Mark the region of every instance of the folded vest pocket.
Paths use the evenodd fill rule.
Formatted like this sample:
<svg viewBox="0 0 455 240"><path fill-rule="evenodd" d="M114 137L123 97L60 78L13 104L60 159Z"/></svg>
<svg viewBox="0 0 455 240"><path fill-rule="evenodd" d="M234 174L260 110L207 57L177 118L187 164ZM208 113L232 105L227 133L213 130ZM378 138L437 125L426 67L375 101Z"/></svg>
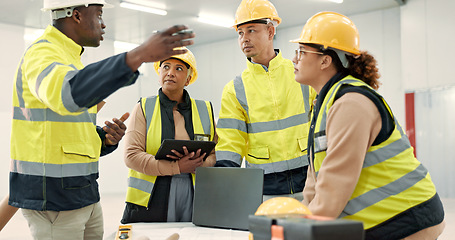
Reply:
<svg viewBox="0 0 455 240"><path fill-rule="evenodd" d="M253 158L260 159L268 159L270 158L269 149L267 146L262 147L250 148L248 151L248 156Z"/></svg>
<svg viewBox="0 0 455 240"><path fill-rule="evenodd" d="M305 153L307 152L308 140L308 136L305 137L304 137L297 139L298 141L298 145L300 149L301 152L305 152Z"/></svg>
<svg viewBox="0 0 455 240"><path fill-rule="evenodd" d="M71 154L88 157L92 159L94 159L98 156L97 155L94 151L94 148L88 144L78 143L73 143L71 144L66 144L62 145L62 149L65 154Z"/></svg>
<svg viewBox="0 0 455 240"><path fill-rule="evenodd" d="M90 187L93 182L95 184L98 173L98 163L95 161L94 163L92 159L96 159L98 155L95 153L95 149L91 145L83 143L71 143L62 145L62 150L64 154L65 160L61 166L62 176L61 180L63 189L78 189Z"/></svg>

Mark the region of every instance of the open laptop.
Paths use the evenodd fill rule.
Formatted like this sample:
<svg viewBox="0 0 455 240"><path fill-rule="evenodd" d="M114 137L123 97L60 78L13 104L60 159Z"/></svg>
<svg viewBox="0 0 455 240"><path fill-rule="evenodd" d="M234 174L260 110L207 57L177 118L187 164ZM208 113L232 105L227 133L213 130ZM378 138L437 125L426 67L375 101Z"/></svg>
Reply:
<svg viewBox="0 0 455 240"><path fill-rule="evenodd" d="M248 216L255 213L257 209L262 202L263 186L263 169L226 167L201 167L196 169L196 179L193 206L193 216L192 220L193 224L200 226L211 227L227 228L231 229L248 230Z"/></svg>

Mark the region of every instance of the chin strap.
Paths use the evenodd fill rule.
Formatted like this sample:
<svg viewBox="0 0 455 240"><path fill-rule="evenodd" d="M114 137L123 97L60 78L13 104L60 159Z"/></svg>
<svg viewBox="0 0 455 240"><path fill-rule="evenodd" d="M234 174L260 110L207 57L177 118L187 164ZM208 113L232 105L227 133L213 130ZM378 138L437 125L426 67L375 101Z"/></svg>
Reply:
<svg viewBox="0 0 455 240"><path fill-rule="evenodd" d="M344 68L348 68L349 64L349 62L347 58L347 55L355 56L347 52L340 50L334 48L328 47L328 49L332 50L336 53Z"/></svg>

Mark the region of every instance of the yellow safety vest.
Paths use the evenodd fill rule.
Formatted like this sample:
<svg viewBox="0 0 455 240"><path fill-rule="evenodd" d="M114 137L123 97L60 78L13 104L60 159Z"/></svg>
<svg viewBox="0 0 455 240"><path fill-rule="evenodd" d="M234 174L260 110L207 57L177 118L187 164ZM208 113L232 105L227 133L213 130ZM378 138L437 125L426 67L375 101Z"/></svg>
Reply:
<svg viewBox="0 0 455 240"><path fill-rule="evenodd" d="M11 135L11 172L14 176L11 181L12 195L20 192L19 201L14 195L10 199L14 206L38 210L52 210L56 211L76 209L99 201L98 187L96 180L98 176L98 161L102 144L96 129L96 117L97 109L96 105L89 109L78 109L72 98L70 91L69 81L76 72L84 67L80 59L81 47L54 27L49 26L41 38L36 41L26 52L17 70L13 94L13 115ZM83 200L78 196L82 194L86 195Z"/></svg>
<svg viewBox="0 0 455 240"><path fill-rule="evenodd" d="M228 83L224 88L221 103L221 108L217 125L217 132L219 139L216 148L217 161L222 160L231 161L240 166L244 157L247 167L263 169L266 175L304 167L308 165L307 154L307 145L310 107L316 94L314 90L306 85L301 85L295 81L294 68L291 61L283 58L280 52L275 58L270 61L267 71L259 64L254 64L247 60L247 68L241 76ZM281 179L279 181L265 182L264 184L273 188L283 193L266 193L270 194L284 194L293 184ZM303 188L304 181L298 184Z"/></svg>
<svg viewBox="0 0 455 240"><path fill-rule="evenodd" d="M142 98L141 103L144 115L146 119L147 126L146 145L146 152L155 156L161 144L161 114L159 96L153 96L148 98ZM128 185L126 201L141 206L147 207L157 176L146 175L131 169L129 171ZM209 101L195 100L191 98L191 106L194 134L206 135L209 136L210 141L213 141L215 129L211 104ZM192 173L193 185L194 185L195 175Z"/></svg>
<svg viewBox="0 0 455 240"><path fill-rule="evenodd" d="M390 107L382 97L370 87L362 81L351 76L347 76L332 86L322 103L316 122L314 136L314 168L317 176L326 155L327 145L327 141L325 133L327 116L330 108L333 104L337 92L343 84L348 84L354 86L361 86L370 88L382 101L394 120L395 124L395 128L389 138L378 145L372 146L367 151L361 173L354 191L342 213L339 217L347 219L362 221L365 229L371 228L403 212L432 198L436 193L436 189L426 168L414 157L413 150L408 139L399 123L394 117Z"/></svg>

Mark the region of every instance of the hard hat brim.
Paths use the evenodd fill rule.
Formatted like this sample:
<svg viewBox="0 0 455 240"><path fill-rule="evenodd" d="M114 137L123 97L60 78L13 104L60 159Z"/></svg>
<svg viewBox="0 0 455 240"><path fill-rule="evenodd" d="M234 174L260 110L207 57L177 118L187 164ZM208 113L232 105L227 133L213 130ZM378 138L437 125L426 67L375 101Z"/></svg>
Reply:
<svg viewBox="0 0 455 240"><path fill-rule="evenodd" d="M49 11L55 10L58 9L62 9L68 7L72 7L86 5L84 4L80 4L82 5L66 6L68 5L57 6L50 8L49 7L47 8L44 7L40 9L40 10L44 12ZM103 5L103 8L112 8L116 7L112 4L110 4L105 1L104 2L103 4L99 3L90 3L87 5L95 4L99 4Z"/></svg>
<svg viewBox="0 0 455 240"><path fill-rule="evenodd" d="M231 27L235 29L236 31L239 25L247 24L251 22L252 23L257 23L262 24L258 22L256 22L256 21L264 19L268 19L266 18L255 18L251 19L244 21L236 23ZM268 18L272 21L276 21L276 26L274 27L277 27L281 22L281 18L277 17L273 18Z"/></svg>

